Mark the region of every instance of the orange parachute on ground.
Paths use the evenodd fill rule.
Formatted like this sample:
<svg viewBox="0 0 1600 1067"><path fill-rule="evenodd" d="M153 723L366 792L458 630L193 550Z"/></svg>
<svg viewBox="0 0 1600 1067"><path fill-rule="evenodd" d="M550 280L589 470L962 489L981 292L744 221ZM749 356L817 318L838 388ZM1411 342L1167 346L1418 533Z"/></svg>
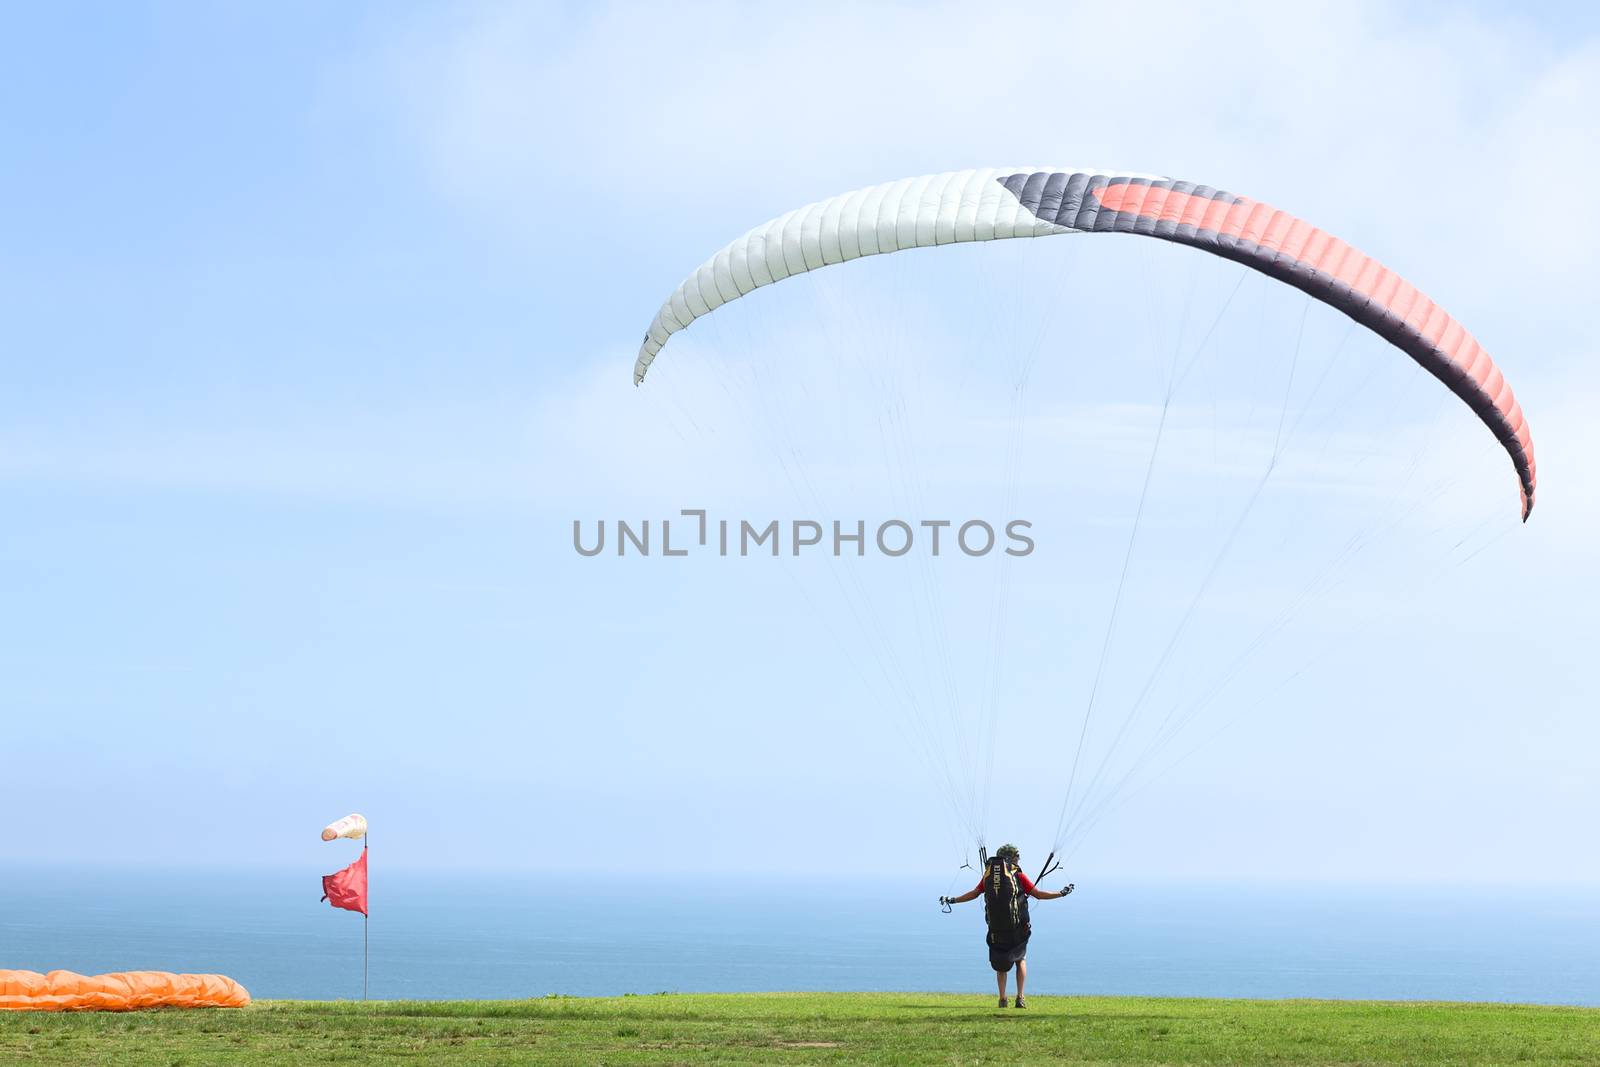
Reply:
<svg viewBox="0 0 1600 1067"><path fill-rule="evenodd" d="M217 974L179 974L149 971L125 972L86 976L58 969L47 974L17 970L0 970L0 1010L39 1011L128 1011L157 1008L242 1007L251 1003L249 993L233 979Z"/></svg>

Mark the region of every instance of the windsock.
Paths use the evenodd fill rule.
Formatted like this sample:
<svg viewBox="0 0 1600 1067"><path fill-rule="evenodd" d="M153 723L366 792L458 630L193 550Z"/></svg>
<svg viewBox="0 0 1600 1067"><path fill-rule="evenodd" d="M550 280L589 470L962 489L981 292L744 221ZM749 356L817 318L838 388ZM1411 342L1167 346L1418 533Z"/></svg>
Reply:
<svg viewBox="0 0 1600 1067"><path fill-rule="evenodd" d="M341 837L356 840L364 838L368 831L367 821L363 815L354 812L330 824L321 831L321 839L325 842L329 842Z"/></svg>

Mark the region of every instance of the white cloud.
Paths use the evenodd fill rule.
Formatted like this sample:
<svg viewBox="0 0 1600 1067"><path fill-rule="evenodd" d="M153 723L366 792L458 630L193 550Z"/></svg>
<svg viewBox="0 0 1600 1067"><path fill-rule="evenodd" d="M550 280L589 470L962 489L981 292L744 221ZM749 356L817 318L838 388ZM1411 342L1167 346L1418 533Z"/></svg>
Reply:
<svg viewBox="0 0 1600 1067"><path fill-rule="evenodd" d="M1480 300L1529 271L1593 266L1597 211L1580 182L1596 169L1600 76L1594 45L1545 40L1516 18L1464 14L1421 20L1387 4L1248 4L1218 9L1171 1L1123 12L1087 3L1040 12L1022 4L837 5L784 17L734 4L685 7L591 6L581 15L513 4L425 17L395 38L373 76L447 189L497 220L519 219L531 238L572 217L650 244L650 232L681 232L678 214L704 218L729 235L799 203L888 177L974 165L1065 164L1147 170L1205 181L1282 204L1370 246L1428 284ZM1578 286L1542 278L1539 292L1518 292L1518 303L1575 292Z"/></svg>
<svg viewBox="0 0 1600 1067"><path fill-rule="evenodd" d="M535 243L557 233L596 287L622 282L637 323L594 322L590 362L606 371L552 404L552 425L569 424L602 464L608 450L630 457L639 482L661 485L653 442L682 423L608 390L615 340L636 335L663 295L683 271L731 235L792 205L885 177L984 163L1060 163L1148 169L1212 182L1288 206L1384 257L1471 325L1517 385L1543 451L1555 405L1592 383L1584 370L1595 333L1582 316L1600 263L1600 211L1582 186L1599 167L1600 45L1553 39L1518 16L1463 12L1415 14L1382 3L1248 4L1224 12L1178 2L1139 7L1137 18L1091 3L1058 10L1042 25L1037 9L960 4L827 6L789 17L730 4L667 9L617 5L573 11L503 4L422 16L391 38L376 61L353 72L391 121L414 138L421 158L462 206ZM626 261L638 256L652 264L648 290ZM662 359L681 358L689 344L680 336ZM595 248L578 254L586 229Z"/></svg>

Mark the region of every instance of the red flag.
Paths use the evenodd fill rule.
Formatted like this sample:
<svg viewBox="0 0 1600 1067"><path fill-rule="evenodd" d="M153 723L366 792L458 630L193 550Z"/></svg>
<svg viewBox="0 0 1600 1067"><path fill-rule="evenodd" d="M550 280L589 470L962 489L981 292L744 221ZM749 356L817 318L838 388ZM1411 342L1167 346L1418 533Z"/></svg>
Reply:
<svg viewBox="0 0 1600 1067"><path fill-rule="evenodd" d="M363 848L360 858L342 870L322 878L325 899L334 907L367 914L367 849Z"/></svg>

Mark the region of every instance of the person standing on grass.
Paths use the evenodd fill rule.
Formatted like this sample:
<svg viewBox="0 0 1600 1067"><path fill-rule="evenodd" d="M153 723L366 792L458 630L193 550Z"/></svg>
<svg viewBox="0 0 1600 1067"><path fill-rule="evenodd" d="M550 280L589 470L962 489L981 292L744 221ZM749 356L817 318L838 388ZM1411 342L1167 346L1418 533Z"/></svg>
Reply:
<svg viewBox="0 0 1600 1067"><path fill-rule="evenodd" d="M977 886L961 896L940 898L941 904L965 903L983 895L990 963L996 974L1000 1008L1007 1007L1007 976L1014 964L1017 970L1015 1006L1025 1009L1026 950L1031 931L1028 907L1028 897L1040 900L1058 899L1072 893L1074 886L1070 884L1058 893L1039 889L1020 868L1020 852L1013 844L1001 846L989 860Z"/></svg>

